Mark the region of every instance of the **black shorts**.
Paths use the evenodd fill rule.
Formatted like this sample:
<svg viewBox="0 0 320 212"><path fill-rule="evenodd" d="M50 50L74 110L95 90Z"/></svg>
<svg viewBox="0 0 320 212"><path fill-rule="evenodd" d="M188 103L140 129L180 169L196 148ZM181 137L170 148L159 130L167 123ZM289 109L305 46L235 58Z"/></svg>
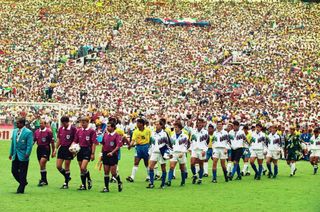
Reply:
<svg viewBox="0 0 320 212"><path fill-rule="evenodd" d="M69 160L73 160L74 156L73 155L69 150L69 146L60 146L60 148L59 148L57 157L58 159Z"/></svg>
<svg viewBox="0 0 320 212"><path fill-rule="evenodd" d="M232 161L236 161L239 162L241 157L242 157L243 152L243 148L237 148L239 149L232 150L231 156L232 160Z"/></svg>
<svg viewBox="0 0 320 212"><path fill-rule="evenodd" d="M41 158L46 158L49 162L50 156L50 152L51 154L50 147L51 146L38 146L37 149L37 157L39 162Z"/></svg>
<svg viewBox="0 0 320 212"><path fill-rule="evenodd" d="M81 147L81 148L77 155L77 160L80 161L87 160L89 161L91 157L91 149L88 147Z"/></svg>
<svg viewBox="0 0 320 212"><path fill-rule="evenodd" d="M113 166L118 164L118 155L116 154L112 154L114 155L110 157L106 155L108 154L107 152L103 152L102 159L103 159L103 163L104 165Z"/></svg>

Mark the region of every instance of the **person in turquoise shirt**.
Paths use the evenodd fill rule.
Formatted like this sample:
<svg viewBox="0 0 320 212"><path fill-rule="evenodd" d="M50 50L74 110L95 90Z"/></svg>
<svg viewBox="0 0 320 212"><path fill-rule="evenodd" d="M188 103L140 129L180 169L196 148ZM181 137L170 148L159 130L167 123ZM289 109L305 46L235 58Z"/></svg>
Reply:
<svg viewBox="0 0 320 212"><path fill-rule="evenodd" d="M10 150L9 159L12 160L12 174L17 182L19 183L19 186L17 190L17 194L21 194L24 193L25 188L28 183L27 182L27 174L29 162L29 157L31 153L33 145L33 132L25 127L26 121L24 118L19 118L16 123L17 123L17 128L13 131Z"/></svg>

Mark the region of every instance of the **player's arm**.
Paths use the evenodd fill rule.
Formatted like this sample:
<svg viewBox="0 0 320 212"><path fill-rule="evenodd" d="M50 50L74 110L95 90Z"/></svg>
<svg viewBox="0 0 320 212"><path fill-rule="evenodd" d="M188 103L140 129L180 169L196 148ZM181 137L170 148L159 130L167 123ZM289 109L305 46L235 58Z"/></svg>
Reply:
<svg viewBox="0 0 320 212"><path fill-rule="evenodd" d="M52 131L49 135L49 138L51 146L52 151L53 151L51 155L52 158L55 157L53 153L54 153L55 148L55 144L53 136L53 135Z"/></svg>
<svg viewBox="0 0 320 212"><path fill-rule="evenodd" d="M132 134L131 141L128 147L128 149L129 149L134 146L135 143L137 139L137 133L135 129Z"/></svg>
<svg viewBox="0 0 320 212"><path fill-rule="evenodd" d="M98 145L97 138L95 131L92 131L91 138L92 145L91 152L91 161L94 161L95 157L96 144L97 145Z"/></svg>
<svg viewBox="0 0 320 212"><path fill-rule="evenodd" d="M27 148L25 158L29 158L30 155L32 150L33 142L33 133L30 131L27 136Z"/></svg>
<svg viewBox="0 0 320 212"><path fill-rule="evenodd" d="M9 156L9 160L11 160L13 155L13 150L14 142L13 135L11 138L11 142Z"/></svg>

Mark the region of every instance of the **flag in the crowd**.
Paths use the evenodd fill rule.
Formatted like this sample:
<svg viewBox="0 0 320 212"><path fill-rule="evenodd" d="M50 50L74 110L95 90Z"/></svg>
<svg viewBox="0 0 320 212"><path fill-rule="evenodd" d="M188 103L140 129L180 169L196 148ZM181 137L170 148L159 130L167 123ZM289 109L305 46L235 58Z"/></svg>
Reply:
<svg viewBox="0 0 320 212"><path fill-rule="evenodd" d="M190 26L190 25L203 27L208 26L210 26L210 22L208 21L203 20L199 20L192 18L173 19L167 18L146 18L145 21L148 22L152 22L166 25L175 26Z"/></svg>

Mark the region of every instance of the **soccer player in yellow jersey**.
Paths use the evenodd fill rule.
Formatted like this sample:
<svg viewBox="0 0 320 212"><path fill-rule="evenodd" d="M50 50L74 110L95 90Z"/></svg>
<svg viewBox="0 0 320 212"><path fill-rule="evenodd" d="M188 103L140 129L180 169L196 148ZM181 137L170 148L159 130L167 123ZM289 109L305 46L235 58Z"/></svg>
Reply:
<svg viewBox="0 0 320 212"><path fill-rule="evenodd" d="M252 138L252 135L250 131L249 132L249 128L246 124L243 128L243 130L246 136L246 142L244 142L244 149L243 156L242 156L244 164L243 169L241 173L242 176L248 176L250 175L249 166L249 161L250 155L249 146L251 142Z"/></svg>
<svg viewBox="0 0 320 212"><path fill-rule="evenodd" d="M132 170L131 176L130 176L125 179L129 182L134 182L134 179L141 159L145 160L144 161L144 164L147 170L147 177L146 181L149 181L148 167L149 153L148 154L150 143L151 133L150 129L146 128L145 125L145 120L143 119L138 119L137 122L137 127L138 128L133 131L132 140L129 146L129 149L134 146L135 146L136 152L134 162L134 166Z"/></svg>

